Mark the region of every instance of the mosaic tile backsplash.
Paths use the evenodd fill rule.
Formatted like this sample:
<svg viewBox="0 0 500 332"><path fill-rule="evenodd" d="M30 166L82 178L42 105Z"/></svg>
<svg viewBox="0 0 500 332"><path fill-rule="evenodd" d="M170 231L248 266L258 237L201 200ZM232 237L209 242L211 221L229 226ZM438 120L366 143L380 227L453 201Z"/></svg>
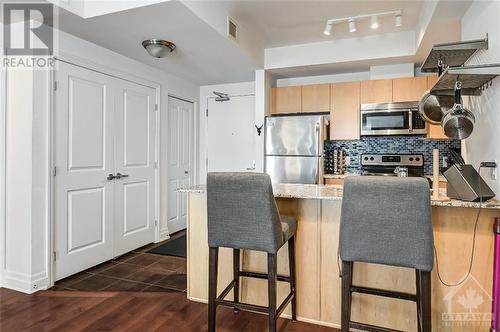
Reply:
<svg viewBox="0 0 500 332"><path fill-rule="evenodd" d="M424 154L424 171L426 175L432 175L432 157L433 149L438 148L440 151L440 166L443 167L443 156L448 156L450 150L452 149L460 153L461 149L461 144L459 140L429 140L421 136L392 136L388 137L362 137L361 140L345 141L326 141L324 148L326 157L336 149L340 149L344 151L346 155L350 157L350 166L345 167L345 173L359 173L361 169L360 155L365 154Z"/></svg>

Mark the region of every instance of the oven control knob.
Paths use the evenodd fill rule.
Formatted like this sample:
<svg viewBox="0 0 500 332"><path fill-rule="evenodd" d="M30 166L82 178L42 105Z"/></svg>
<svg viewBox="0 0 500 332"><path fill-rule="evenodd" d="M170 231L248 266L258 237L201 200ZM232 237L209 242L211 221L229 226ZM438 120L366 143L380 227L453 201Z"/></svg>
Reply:
<svg viewBox="0 0 500 332"><path fill-rule="evenodd" d="M370 161L373 161L374 159L374 157L370 157Z"/></svg>
<svg viewBox="0 0 500 332"><path fill-rule="evenodd" d="M414 159L413 157L410 157L409 160L410 161L412 162Z"/></svg>
<svg viewBox="0 0 500 332"><path fill-rule="evenodd" d="M421 160L420 159L418 156L416 159L417 162Z"/></svg>
<svg viewBox="0 0 500 332"><path fill-rule="evenodd" d="M364 160L367 161L368 159L368 157L364 157Z"/></svg>

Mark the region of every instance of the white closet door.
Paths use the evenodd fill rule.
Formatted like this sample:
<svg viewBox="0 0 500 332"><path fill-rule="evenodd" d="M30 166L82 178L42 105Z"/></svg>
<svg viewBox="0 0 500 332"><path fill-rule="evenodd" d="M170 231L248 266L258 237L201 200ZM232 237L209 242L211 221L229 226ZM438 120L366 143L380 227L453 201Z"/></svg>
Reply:
<svg viewBox="0 0 500 332"><path fill-rule="evenodd" d="M155 101L156 90L144 86L123 81L120 85L116 100L115 117L115 165L116 175L120 174L127 176L115 180L115 237L114 256L119 255L154 241L155 221Z"/></svg>
<svg viewBox="0 0 500 332"><path fill-rule="evenodd" d="M55 268L55 281L113 258L114 199L113 194L114 182L107 180L107 175L114 172L113 145L113 79L104 75L59 61L56 76L58 86L55 96L55 163L57 175L54 180L55 208L54 239L56 255Z"/></svg>
<svg viewBox="0 0 500 332"><path fill-rule="evenodd" d="M168 220L167 224L169 235L186 228L187 214L187 195L184 193L180 193L176 190L181 187L187 187L191 185L193 181L193 167L194 145L193 138L194 116L194 108L193 104L170 96L168 107L169 124L168 157Z"/></svg>

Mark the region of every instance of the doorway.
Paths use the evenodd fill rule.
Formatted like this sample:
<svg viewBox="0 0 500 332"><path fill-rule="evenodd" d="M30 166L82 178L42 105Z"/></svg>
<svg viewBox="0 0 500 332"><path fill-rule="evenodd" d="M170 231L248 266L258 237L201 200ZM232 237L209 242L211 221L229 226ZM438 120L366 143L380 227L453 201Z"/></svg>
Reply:
<svg viewBox="0 0 500 332"><path fill-rule="evenodd" d="M194 179L194 103L171 96L169 96L168 105L168 164L168 215L167 226L169 234L178 232L186 228L187 220L187 199L186 194L177 192L177 188L192 186Z"/></svg>
<svg viewBox="0 0 500 332"><path fill-rule="evenodd" d="M55 75L57 88L54 94L54 242L54 280L59 280L153 242L155 238L156 171L155 167L156 145L156 89L124 80L58 60Z"/></svg>

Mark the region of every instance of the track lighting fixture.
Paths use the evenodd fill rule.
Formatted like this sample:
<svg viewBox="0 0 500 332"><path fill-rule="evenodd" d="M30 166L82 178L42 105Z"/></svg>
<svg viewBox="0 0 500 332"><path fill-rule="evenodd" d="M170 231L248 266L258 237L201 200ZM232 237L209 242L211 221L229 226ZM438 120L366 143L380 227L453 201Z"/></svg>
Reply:
<svg viewBox="0 0 500 332"><path fill-rule="evenodd" d="M394 16L394 23L396 27L402 27L402 10L394 10L385 12L375 13L353 16L340 18L330 19L326 21L326 25L323 33L328 36L331 35L331 32L333 25L343 23L348 23L348 28L351 33L357 31L356 23L363 20L371 19L371 29L378 29L380 25L379 24L379 17Z"/></svg>

